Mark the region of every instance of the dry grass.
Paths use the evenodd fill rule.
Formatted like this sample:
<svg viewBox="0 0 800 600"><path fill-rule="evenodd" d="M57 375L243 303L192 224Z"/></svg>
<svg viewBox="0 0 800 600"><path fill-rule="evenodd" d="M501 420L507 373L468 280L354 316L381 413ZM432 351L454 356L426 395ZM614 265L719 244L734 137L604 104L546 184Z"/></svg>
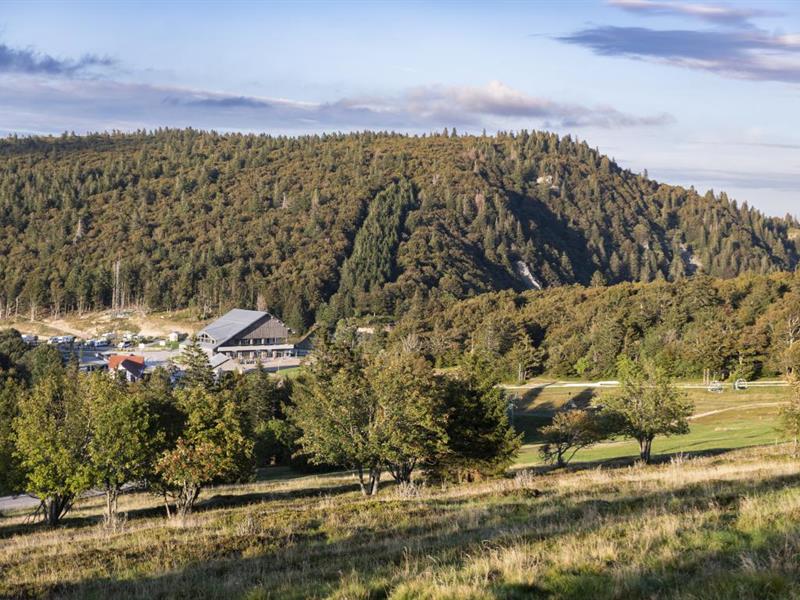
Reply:
<svg viewBox="0 0 800 600"><path fill-rule="evenodd" d="M208 490L204 507L184 523L166 522L155 499L142 494L125 496L123 506L129 517L122 532L106 533L100 526L100 501L86 500L64 525L54 532L22 525L22 516L0 518L0 597L138 598L432 598L800 598L800 464L788 458L785 446L740 450L712 457L680 458L660 465L601 468L550 473L527 471L505 479L443 489L437 485L400 490L387 485L376 500L359 497L353 479L343 474Z"/></svg>

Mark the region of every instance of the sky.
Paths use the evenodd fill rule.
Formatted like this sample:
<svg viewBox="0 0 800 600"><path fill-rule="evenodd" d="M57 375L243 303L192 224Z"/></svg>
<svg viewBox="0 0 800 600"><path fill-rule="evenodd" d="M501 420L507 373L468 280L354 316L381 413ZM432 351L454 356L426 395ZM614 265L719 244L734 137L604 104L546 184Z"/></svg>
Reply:
<svg viewBox="0 0 800 600"><path fill-rule="evenodd" d="M180 127L293 135L365 129L423 133L454 127L460 132L545 129L584 140L626 167L664 182L720 191L773 215L800 214L800 5L796 0L713 3L663 0L599 0L548 2L234 2L41 2L0 2L0 136Z"/></svg>

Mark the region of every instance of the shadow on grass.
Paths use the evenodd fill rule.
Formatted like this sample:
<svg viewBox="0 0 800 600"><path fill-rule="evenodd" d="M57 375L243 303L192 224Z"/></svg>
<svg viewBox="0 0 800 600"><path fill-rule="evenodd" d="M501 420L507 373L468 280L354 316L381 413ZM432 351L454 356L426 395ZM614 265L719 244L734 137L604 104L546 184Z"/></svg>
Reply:
<svg viewBox="0 0 800 600"><path fill-rule="evenodd" d="M590 598L594 600L645 599L693 599L782 600L798 597L800 578L796 565L796 556L800 539L800 527L796 526L786 531L761 529L754 535L731 528L707 532L708 542L716 548L694 548L678 554L673 560L644 560L645 567L630 572L606 570L589 567L548 570L536 583L500 582L490 587L493 597L506 600L539 599L581 600Z"/></svg>
<svg viewBox="0 0 800 600"><path fill-rule="evenodd" d="M619 573L601 570L549 570L536 586L498 581L488 587L499 598L659 598L672 589L695 589L699 599L707 582L705 567L737 570L734 579L744 586L745 594L723 594L737 590L720 578L718 592L709 597L747 597L760 581L741 560L741 552L751 550L766 556L786 545L786 538L768 531L753 537L735 527L739 501L800 484L800 475L784 475L753 481L717 480L690 484L668 491L623 494L615 498L582 499L572 503L570 494L531 496L523 489L487 491L481 510L476 510L477 497L407 500L380 499L355 501L330 508L352 518L359 525L334 538L319 519L305 521L309 529L296 531L298 542L283 543L261 546L258 536L234 538L238 545L225 547L224 555L209 555L207 550L199 546L182 567L162 575L120 579L108 576L62 585L41 592L71 598L162 598L301 597L332 594L354 572L371 591L364 597L389 596L392 581L399 582L398 570L413 557L418 557L431 569L460 568L490 547L551 540L566 534L589 535L612 522L622 524L646 514L651 508L677 515L714 508L723 511L723 518L715 522L706 545L693 539L688 551L671 562L642 561L643 569L618 582ZM775 590L784 590L787 582L798 583L797 570L785 577L776 575ZM128 574L137 568L134 563L125 566Z"/></svg>
<svg viewBox="0 0 800 600"><path fill-rule="evenodd" d="M219 508L234 508L271 501L285 501L306 498L335 496L360 490L356 482L332 486L323 486L284 490L231 494L223 493L218 490L226 488L207 488L193 509L196 514ZM41 521L0 525L0 539L4 539L17 535L54 530ZM130 521L166 516L164 505L156 503L161 499L154 494L153 498L156 505L120 511ZM102 515L80 516L68 513L56 528L62 530L77 529L99 525L103 520ZM385 487L390 487L392 482L386 482Z"/></svg>
<svg viewBox="0 0 800 600"><path fill-rule="evenodd" d="M563 403L551 401L539 404L535 408L515 410L513 418L513 424L516 431L523 434L523 444L541 443L543 439L540 430L551 423L554 415L560 411L574 408L585 409L589 407L596 394L593 389L586 388L573 395L567 402ZM521 397L517 396L515 400L515 407L524 406L529 406L545 388L535 388L527 391Z"/></svg>
<svg viewBox="0 0 800 600"><path fill-rule="evenodd" d="M513 399L518 414L531 414L546 417L550 417L557 412L569 408L587 408L596 394L596 390L592 388L575 388L571 392L570 388L557 388L554 392L556 397L547 401L536 403L537 399L546 391L550 389L548 385L524 390L521 394L519 391L514 393Z"/></svg>
<svg viewBox="0 0 800 600"><path fill-rule="evenodd" d="M291 490L256 492L241 494L233 494L215 493L199 503L195 510L199 512L223 507L230 508L272 501L282 501L309 498L334 496L359 491L358 483L351 483L333 486L326 486ZM388 487L388 481L385 486Z"/></svg>
<svg viewBox="0 0 800 600"><path fill-rule="evenodd" d="M588 470L605 469L617 469L628 468L641 462L638 456L625 456L627 457L601 459L589 461L572 461L563 467L558 467L550 464L517 467L512 469L511 474L523 471L527 471L539 475L561 472L575 472ZM665 464L677 459L685 460L695 458L718 456L737 451L743 448L713 448L703 450L662 453L651 457L651 465Z"/></svg>

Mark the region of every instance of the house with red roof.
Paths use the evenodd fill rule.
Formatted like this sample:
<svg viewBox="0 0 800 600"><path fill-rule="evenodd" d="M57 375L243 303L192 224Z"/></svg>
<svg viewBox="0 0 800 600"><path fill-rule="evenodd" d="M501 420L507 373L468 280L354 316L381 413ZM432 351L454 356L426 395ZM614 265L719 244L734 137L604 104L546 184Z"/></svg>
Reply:
<svg viewBox="0 0 800 600"><path fill-rule="evenodd" d="M134 382L142 379L145 369L145 357L133 354L125 355L117 355L111 355L108 360L108 368L110 372L122 374L128 382Z"/></svg>

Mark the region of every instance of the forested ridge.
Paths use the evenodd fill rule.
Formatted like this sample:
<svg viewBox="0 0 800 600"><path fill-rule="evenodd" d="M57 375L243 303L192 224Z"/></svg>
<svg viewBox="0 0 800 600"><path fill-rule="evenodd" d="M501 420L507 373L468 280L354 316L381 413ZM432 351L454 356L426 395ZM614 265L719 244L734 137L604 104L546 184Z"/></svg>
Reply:
<svg viewBox="0 0 800 600"><path fill-rule="evenodd" d="M414 335L418 344L441 366L455 365L464 353L477 353L488 359L506 380L541 374L599 379L617 377L619 357L651 360L672 376L698 379L706 369L719 379L797 376L800 371L800 273L777 273L768 275L747 274L731 279L716 279L701 275L676 282L623 283L611 286L585 287L576 285L518 293L509 290L484 294L435 309L408 312L389 335L399 339Z"/></svg>
<svg viewBox="0 0 800 600"><path fill-rule="evenodd" d="M0 143L0 307L2 314L75 311L135 305L153 310L195 306L206 316L237 306L270 309L300 331L319 318L329 320L358 314L402 314L415 307L445 303L494 290L679 279L696 271L721 278L794 269L798 261L794 219L769 218L726 197L662 184L623 169L583 142L542 132L501 133L496 136L461 136L452 132L421 137L382 133L337 134L294 138L203 132L189 129L48 138L10 138Z"/></svg>

